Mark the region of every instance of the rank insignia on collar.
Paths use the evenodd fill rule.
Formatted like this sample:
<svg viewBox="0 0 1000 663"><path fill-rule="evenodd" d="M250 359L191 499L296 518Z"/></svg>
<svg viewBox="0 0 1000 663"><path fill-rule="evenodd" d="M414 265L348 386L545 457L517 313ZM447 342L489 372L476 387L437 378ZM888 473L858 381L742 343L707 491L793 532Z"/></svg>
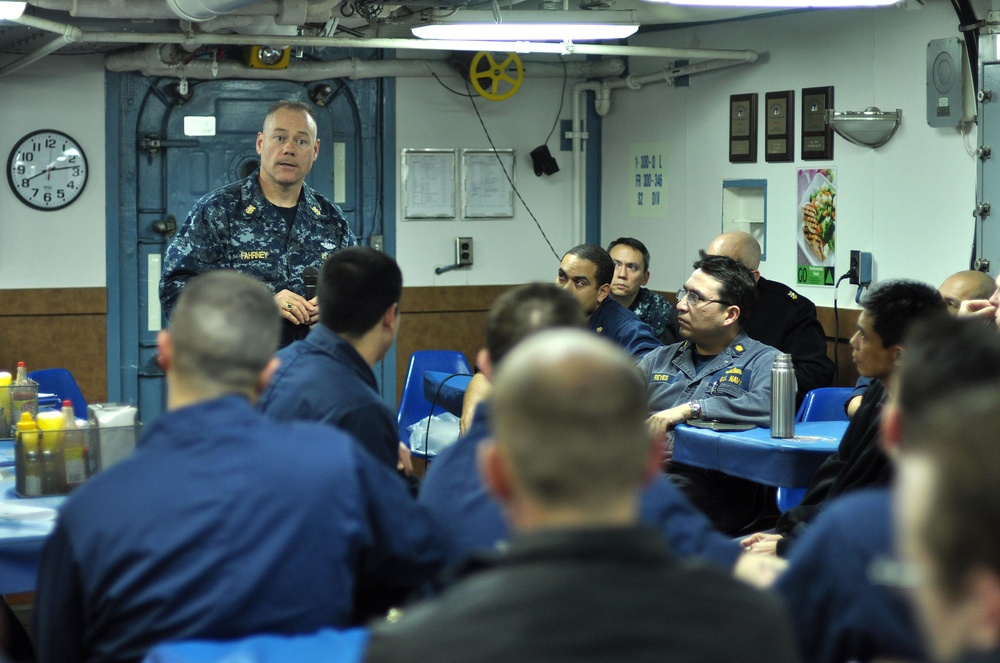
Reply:
<svg viewBox="0 0 1000 663"><path fill-rule="evenodd" d="M792 300L796 300L798 299L798 295L795 291L791 290L787 293L787 297Z"/></svg>
<svg viewBox="0 0 1000 663"><path fill-rule="evenodd" d="M256 208L252 203L245 208L245 214L253 214L256 210Z"/></svg>
<svg viewBox="0 0 1000 663"><path fill-rule="evenodd" d="M741 344L737 344L734 348L735 352L742 353L744 350L744 346Z"/></svg>
<svg viewBox="0 0 1000 663"><path fill-rule="evenodd" d="M320 209L316 206L312 206L311 209L314 214L319 215L321 214Z"/></svg>
<svg viewBox="0 0 1000 663"><path fill-rule="evenodd" d="M594 331L599 334L603 333L603 327L599 327Z"/></svg>

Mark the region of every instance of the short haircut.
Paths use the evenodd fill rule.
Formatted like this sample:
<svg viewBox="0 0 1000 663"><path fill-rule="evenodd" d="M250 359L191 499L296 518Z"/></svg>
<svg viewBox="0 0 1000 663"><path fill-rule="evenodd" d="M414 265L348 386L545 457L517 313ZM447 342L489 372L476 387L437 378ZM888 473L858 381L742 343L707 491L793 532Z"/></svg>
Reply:
<svg viewBox="0 0 1000 663"><path fill-rule="evenodd" d="M272 115L280 110L289 110L302 112L306 114L316 123L316 116L312 106L306 103L299 101L285 99L277 101L270 105L265 115L265 120Z"/></svg>
<svg viewBox="0 0 1000 663"><path fill-rule="evenodd" d="M249 276L232 270L219 270L201 274L190 281L181 293L171 321L170 330L173 351L172 368L181 376L217 393L244 392L254 389L261 373L275 352L279 337L280 320L272 294L266 286Z"/></svg>
<svg viewBox="0 0 1000 663"><path fill-rule="evenodd" d="M896 404L900 411L903 430L902 441L906 445L914 432L923 429L922 420L928 408L945 397L987 385L1000 386L1000 335L993 326L986 326L979 321L944 315L936 315L928 319L915 322L905 336L903 344L906 350L894 377Z"/></svg>
<svg viewBox="0 0 1000 663"><path fill-rule="evenodd" d="M610 243L607 249L609 253L616 245L625 245L641 253L643 260L643 273L648 272L650 263L650 254L643 242L637 239L629 237L620 237Z"/></svg>
<svg viewBox="0 0 1000 663"><path fill-rule="evenodd" d="M750 269L742 263L727 256L717 255L709 255L702 249L699 253L699 260L694 262L693 267L718 280L720 284L719 298L728 304L738 306L740 310L739 323L744 326L752 313L758 298L756 283Z"/></svg>
<svg viewBox="0 0 1000 663"><path fill-rule="evenodd" d="M521 286L510 290L499 296L492 306L486 320L486 345L494 371L513 347L532 334L545 329L560 327L586 327L586 317L576 299L565 290L553 284L534 283Z"/></svg>
<svg viewBox="0 0 1000 663"><path fill-rule="evenodd" d="M391 306L400 302L402 291L402 276L399 266L392 257L368 247L353 247L335 251L327 259L321 271L317 289L321 324L335 332L354 337L361 337L374 326Z"/></svg>
<svg viewBox="0 0 1000 663"><path fill-rule="evenodd" d="M496 441L510 463L517 484L539 504L551 508L566 507L597 513L628 495L635 495L643 483L650 441L646 425L646 389L631 357L612 343L584 330L561 329L539 332L513 349L499 369L492 398Z"/></svg>
<svg viewBox="0 0 1000 663"><path fill-rule="evenodd" d="M566 252L563 257L570 254L593 263L596 267L596 272L595 276L597 281L594 288L599 288L606 284L611 284L614 277L615 268L614 263L608 252L598 245L589 243L579 245Z"/></svg>
<svg viewBox="0 0 1000 663"><path fill-rule="evenodd" d="M873 286L863 298L861 304L864 309L873 319L873 330L881 337L883 349L901 343L906 332L915 321L939 314L943 315L947 313L947 306L937 290L928 284L912 280L899 279L886 281Z"/></svg>
<svg viewBox="0 0 1000 663"><path fill-rule="evenodd" d="M969 573L980 566L1000 574L1000 537L996 525L1000 520L1000 435L996 424L997 413L1000 409L1000 387L995 385L946 397L933 407L921 436L934 442L916 452L930 459L935 479L931 483L928 509L917 533L934 562L940 588L954 598L966 590Z"/></svg>

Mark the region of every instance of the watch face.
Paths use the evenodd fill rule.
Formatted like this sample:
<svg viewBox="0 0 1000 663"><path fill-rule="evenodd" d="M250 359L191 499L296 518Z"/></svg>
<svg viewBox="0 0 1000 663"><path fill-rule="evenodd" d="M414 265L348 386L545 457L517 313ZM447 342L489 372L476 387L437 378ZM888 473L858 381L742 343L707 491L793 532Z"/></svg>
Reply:
<svg viewBox="0 0 1000 663"><path fill-rule="evenodd" d="M87 161L82 149L76 141L62 132L51 130L42 130L27 135L15 144L8 159L7 172L8 181L14 194L29 207L45 211L61 209L77 199L86 185L88 174Z"/></svg>

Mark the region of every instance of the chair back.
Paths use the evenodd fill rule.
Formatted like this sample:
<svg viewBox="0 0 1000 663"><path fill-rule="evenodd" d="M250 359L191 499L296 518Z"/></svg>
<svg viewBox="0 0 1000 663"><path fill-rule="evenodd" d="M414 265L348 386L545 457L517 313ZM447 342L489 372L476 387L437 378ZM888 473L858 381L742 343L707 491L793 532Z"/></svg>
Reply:
<svg viewBox="0 0 1000 663"><path fill-rule="evenodd" d="M64 400L69 400L73 403L74 413L77 418L87 418L87 403L70 371L64 368L49 368L29 372L28 377L38 383L40 393L52 393L58 396L60 403Z"/></svg>
<svg viewBox="0 0 1000 663"><path fill-rule="evenodd" d="M776 502L780 513L784 513L790 509L800 504L805 495L807 488L800 488L778 487L776 494Z"/></svg>
<svg viewBox="0 0 1000 663"><path fill-rule="evenodd" d="M848 417L844 407L853 389L849 387L827 387L810 390L805 395L796 416L796 422L825 421L847 421Z"/></svg>
<svg viewBox="0 0 1000 663"><path fill-rule="evenodd" d="M453 350L423 350L414 352L411 356L405 380L397 417L398 428L402 438L407 439L407 427L431 414L439 414L446 411L439 406L435 406L432 413L430 402L425 398L423 388L423 376L425 371L436 371L463 374L471 374L470 367L463 353Z"/></svg>

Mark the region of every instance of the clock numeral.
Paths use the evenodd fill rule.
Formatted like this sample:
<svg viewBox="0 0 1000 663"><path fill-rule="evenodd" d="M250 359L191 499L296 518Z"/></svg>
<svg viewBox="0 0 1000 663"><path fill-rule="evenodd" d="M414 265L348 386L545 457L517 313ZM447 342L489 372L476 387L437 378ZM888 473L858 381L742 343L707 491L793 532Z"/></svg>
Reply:
<svg viewBox="0 0 1000 663"><path fill-rule="evenodd" d="M72 172L73 176L76 177L80 176L81 172L79 167L73 167Z"/></svg>
<svg viewBox="0 0 1000 663"><path fill-rule="evenodd" d="M21 175L25 173L25 165L18 163L15 169L16 174Z"/></svg>
<svg viewBox="0 0 1000 663"><path fill-rule="evenodd" d="M45 140L45 147L50 149L55 148L56 142L57 141L53 138L49 138Z"/></svg>
<svg viewBox="0 0 1000 663"><path fill-rule="evenodd" d="M29 186L29 180L27 179L22 179L21 181L21 185L22 187L26 187Z"/></svg>
<svg viewBox="0 0 1000 663"><path fill-rule="evenodd" d="M46 203L50 203L52 199L52 196L50 192L46 192L43 197L43 201Z"/></svg>
<svg viewBox="0 0 1000 663"><path fill-rule="evenodd" d="M34 160L34 153L32 152L21 153L20 160L27 162L30 162Z"/></svg>
<svg viewBox="0 0 1000 663"><path fill-rule="evenodd" d="M67 188L74 189L76 188L76 185L74 181L68 181L66 185Z"/></svg>

